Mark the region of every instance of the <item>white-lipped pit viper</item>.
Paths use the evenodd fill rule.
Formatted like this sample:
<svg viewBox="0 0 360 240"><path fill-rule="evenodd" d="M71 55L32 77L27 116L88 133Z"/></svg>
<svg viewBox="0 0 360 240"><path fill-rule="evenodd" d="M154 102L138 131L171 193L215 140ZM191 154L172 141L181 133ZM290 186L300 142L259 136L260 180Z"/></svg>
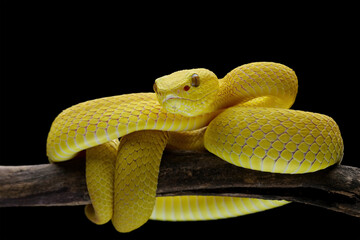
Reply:
<svg viewBox="0 0 360 240"><path fill-rule="evenodd" d="M218 79L214 73L206 69L194 69L179 71L159 78L155 81L154 88L155 93L134 93L92 100L75 105L65 110L57 116L52 125L47 139L47 154L51 162L57 162L69 160L82 150L86 150L86 179L92 204L85 207L86 216L96 224L103 224L111 220L115 228L121 232L129 232L141 226L149 219L177 221L218 219L248 214L284 205L287 201L278 201L243 198L199 196L155 197L160 161L165 147L192 149L204 148L226 161L237 166L267 172L295 174L318 171L341 161L343 154L343 143L338 126L331 117L320 114L289 109L295 101L298 85L297 78L293 70L281 64L269 62L258 62L240 66L231 71L223 79Z"/></svg>

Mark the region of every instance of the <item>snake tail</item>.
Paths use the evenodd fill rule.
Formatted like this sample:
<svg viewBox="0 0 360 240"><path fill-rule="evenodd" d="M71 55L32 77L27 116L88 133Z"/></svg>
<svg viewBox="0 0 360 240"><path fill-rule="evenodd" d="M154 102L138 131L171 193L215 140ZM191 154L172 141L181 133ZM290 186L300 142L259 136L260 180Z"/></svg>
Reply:
<svg viewBox="0 0 360 240"><path fill-rule="evenodd" d="M266 210L285 205L289 201L279 200L267 200L251 198L245 198L213 196L173 196L169 197L157 197L155 207L150 219L165 221L192 221L213 220L246 215Z"/></svg>

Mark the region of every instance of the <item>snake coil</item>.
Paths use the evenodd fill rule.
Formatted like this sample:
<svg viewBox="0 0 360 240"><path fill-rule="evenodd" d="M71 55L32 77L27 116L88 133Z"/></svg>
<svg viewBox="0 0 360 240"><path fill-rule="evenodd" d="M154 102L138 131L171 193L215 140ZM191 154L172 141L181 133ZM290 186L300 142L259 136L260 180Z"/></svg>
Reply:
<svg viewBox="0 0 360 240"><path fill-rule="evenodd" d="M154 85L154 93L135 93L97 99L81 103L71 107L59 114L52 124L47 141L47 154L51 162L67 161L83 150L86 150L86 179L92 203L84 209L87 217L96 224L103 224L111 220L115 228L121 232L129 232L141 226L150 219L177 221L216 219L244 215L284 205L287 201L279 201L242 198L198 196L155 197L161 156L165 147L188 149L205 149L234 165L255 170L278 173L297 174L317 171L341 162L343 154L343 143L338 126L330 117L320 114L287 109L294 103L297 92L298 82L294 71L281 64L269 62L257 62L235 68L222 79L218 79L214 73L206 69L192 69L175 72L157 79Z"/></svg>

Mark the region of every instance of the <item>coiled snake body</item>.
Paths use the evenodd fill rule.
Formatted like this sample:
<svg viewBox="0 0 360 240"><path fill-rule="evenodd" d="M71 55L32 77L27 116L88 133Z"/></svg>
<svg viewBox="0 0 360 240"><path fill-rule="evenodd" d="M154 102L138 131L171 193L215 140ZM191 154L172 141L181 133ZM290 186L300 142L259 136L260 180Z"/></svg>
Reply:
<svg viewBox="0 0 360 240"><path fill-rule="evenodd" d="M338 126L330 117L315 113L289 110L295 99L297 92L297 77L291 69L283 65L269 62L259 62L241 66L231 71L222 79L218 79L215 74L206 69L195 69L179 71L157 79L154 85L155 93L138 93L102 98L81 103L64 110L53 122L47 139L47 153L51 162L67 161L86 148L86 174L88 189L93 204L85 207L86 216L96 224L103 224L111 220L116 229L121 232L129 232L141 226L149 219L168 220L175 221L216 219L243 215L268 209L286 204L286 201L278 201L242 198L199 196L155 197L161 156L165 147L192 149L204 148L234 165L255 170L279 173L302 173L320 170L341 161L343 154L343 143Z"/></svg>

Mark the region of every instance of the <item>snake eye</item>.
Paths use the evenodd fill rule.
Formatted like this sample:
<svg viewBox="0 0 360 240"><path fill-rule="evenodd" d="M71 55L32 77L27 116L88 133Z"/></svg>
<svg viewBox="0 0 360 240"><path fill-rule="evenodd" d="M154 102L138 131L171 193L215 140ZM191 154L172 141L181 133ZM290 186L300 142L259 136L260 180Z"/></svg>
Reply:
<svg viewBox="0 0 360 240"><path fill-rule="evenodd" d="M194 73L191 77L191 82L192 80L191 85L191 86L198 87L200 84L200 79L199 75L195 73L195 75Z"/></svg>

